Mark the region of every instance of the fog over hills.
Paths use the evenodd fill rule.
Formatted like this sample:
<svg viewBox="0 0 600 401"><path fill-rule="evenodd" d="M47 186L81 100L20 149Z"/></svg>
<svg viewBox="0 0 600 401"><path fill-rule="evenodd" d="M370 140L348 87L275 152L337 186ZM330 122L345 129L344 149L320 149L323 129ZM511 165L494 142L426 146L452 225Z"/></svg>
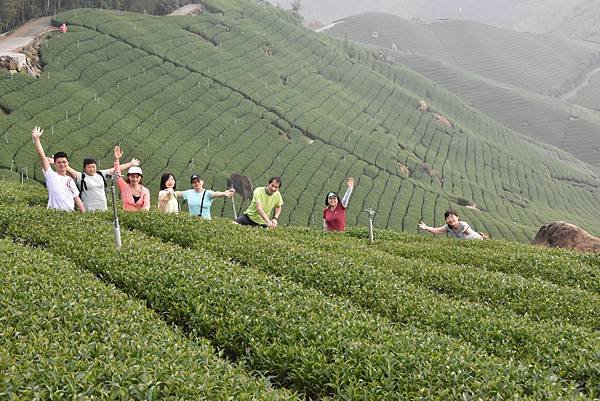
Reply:
<svg viewBox="0 0 600 401"><path fill-rule="evenodd" d="M600 62L600 46L596 43L567 39L545 34L522 33L470 21L451 20L426 23L404 19L390 14L364 13L340 21L323 31L338 38L363 43L386 55L387 60L401 63L438 83L466 100L469 104L515 130L538 140L551 144L569 152L581 160L596 166L600 165L599 152L600 113L591 111L599 109L597 97L598 81L595 76ZM592 110L574 108L572 104L561 100L567 100Z"/></svg>
<svg viewBox="0 0 600 401"><path fill-rule="evenodd" d="M541 32L549 32L559 28L563 34L564 21L574 18L586 10L594 7L598 8L599 0L572 0L568 2L560 0L371 0L367 1L351 0L301 0L301 13L308 22L317 21L327 23L356 14L366 12L383 12L397 15L407 18L417 18L425 20L431 20L449 18L469 19L492 25L520 31ZM293 0L268 0L273 4L286 8L290 8Z"/></svg>

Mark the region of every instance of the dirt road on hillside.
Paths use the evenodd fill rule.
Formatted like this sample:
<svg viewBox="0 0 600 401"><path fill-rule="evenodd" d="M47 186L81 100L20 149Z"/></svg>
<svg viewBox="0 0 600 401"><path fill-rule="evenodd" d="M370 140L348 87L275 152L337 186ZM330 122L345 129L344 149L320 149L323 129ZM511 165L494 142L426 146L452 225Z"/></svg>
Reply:
<svg viewBox="0 0 600 401"><path fill-rule="evenodd" d="M51 22L51 17L44 17L29 22L20 27L16 30L0 37L0 52L7 52L19 49L27 45L32 41L34 37L51 29L50 20Z"/></svg>
<svg viewBox="0 0 600 401"><path fill-rule="evenodd" d="M596 73L600 72L600 67L588 72L588 73L581 83L570 91L562 96L561 95L561 100L568 101L575 97L581 89L589 84L593 77Z"/></svg>
<svg viewBox="0 0 600 401"><path fill-rule="evenodd" d="M173 12L167 15L172 16L182 16L191 14L196 11L201 9L202 5L200 4L190 4L173 11Z"/></svg>
<svg viewBox="0 0 600 401"><path fill-rule="evenodd" d="M18 54L19 50L28 45L33 41L36 36L52 29L51 22L51 17L43 17L38 19L28 22L14 31L0 36L0 57L7 56L13 58L20 59L19 64L24 64L24 56ZM190 4L173 11L170 15L189 15L203 7L200 4Z"/></svg>

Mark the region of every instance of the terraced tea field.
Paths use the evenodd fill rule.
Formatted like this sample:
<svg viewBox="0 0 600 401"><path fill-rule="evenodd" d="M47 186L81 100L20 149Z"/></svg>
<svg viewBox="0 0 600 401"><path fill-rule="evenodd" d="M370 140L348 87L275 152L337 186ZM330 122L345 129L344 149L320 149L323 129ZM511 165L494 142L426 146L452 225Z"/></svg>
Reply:
<svg viewBox="0 0 600 401"><path fill-rule="evenodd" d="M517 87L499 83L449 65L442 65L437 61L422 56L401 54L387 50L380 50L386 54L443 86L459 96L473 107L509 127L539 141L550 144L568 152L585 162L595 166L600 166L600 114L594 111L599 109L595 80L586 85L570 100L573 104L567 103L553 97L539 95Z"/></svg>
<svg viewBox="0 0 600 401"><path fill-rule="evenodd" d="M466 101L472 106L512 129L538 140L560 148L589 164L600 167L600 114L561 101L554 95L565 94L581 81L586 81L588 72L597 68L599 49L596 45L547 36L513 32L466 21L450 21L422 24L383 14L365 14L346 19L325 32L340 38L345 38L374 46L374 50L386 55L440 84ZM583 86L571 102L598 111L594 80Z"/></svg>
<svg viewBox="0 0 600 401"><path fill-rule="evenodd" d="M184 188L192 171L203 175L208 188L223 189L230 173L237 172L250 176L257 187L264 184L270 175L282 175L284 203L283 224L320 226L323 197L328 190L340 188L345 177L354 176L358 182L348 213L348 225L367 224L366 207L376 209L375 227L415 232L418 220L440 223L445 209L453 207L478 230L488 232L492 237L528 241L542 224L555 219L568 220L594 233L600 222L599 172L560 150L526 139L470 107L455 95L405 67L387 63L371 50L306 30L290 15L264 3L207 0L207 14L191 17L159 17L95 10L76 10L58 15L55 22L69 24L68 35L52 34L41 48L45 74L37 81L24 76L0 74L0 102L11 114L0 118L0 168L27 169L34 178L41 179L29 132L37 124L47 129L42 140L49 154L62 148L70 153L76 168L83 157L96 156L101 167L111 165L111 148L119 142L127 157L141 158L145 181L156 195L159 176L165 171L173 172ZM231 205L217 201L212 211L218 215L232 217ZM417 111L419 100L426 99L431 112ZM434 112L449 118L451 127L439 123Z"/></svg>
<svg viewBox="0 0 600 401"><path fill-rule="evenodd" d="M600 391L598 370L600 291L598 284L599 256L533 247L515 242L436 240L422 236L386 231L378 231L375 243L369 244L365 229L354 229L344 234L325 234L319 230L295 227L266 230L237 226L221 218L205 222L185 214L121 213L123 249L113 250L112 213L67 213L44 209L45 196L43 188L6 182L0 188L0 311L1 327L0 392L7 397L130 399L284 400L479 399L594 400Z"/></svg>

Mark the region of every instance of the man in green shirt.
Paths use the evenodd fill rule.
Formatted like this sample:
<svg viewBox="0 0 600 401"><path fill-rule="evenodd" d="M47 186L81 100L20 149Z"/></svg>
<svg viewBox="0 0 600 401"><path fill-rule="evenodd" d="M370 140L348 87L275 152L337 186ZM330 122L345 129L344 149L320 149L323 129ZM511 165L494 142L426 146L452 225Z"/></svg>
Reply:
<svg viewBox="0 0 600 401"><path fill-rule="evenodd" d="M250 205L243 214L239 216L235 222L240 225L261 226L268 228L276 228L278 225L278 220L283 203L282 197L279 191L281 184L281 177L270 177L267 187L258 187L253 192L253 197ZM275 210L273 218L270 217L273 208Z"/></svg>

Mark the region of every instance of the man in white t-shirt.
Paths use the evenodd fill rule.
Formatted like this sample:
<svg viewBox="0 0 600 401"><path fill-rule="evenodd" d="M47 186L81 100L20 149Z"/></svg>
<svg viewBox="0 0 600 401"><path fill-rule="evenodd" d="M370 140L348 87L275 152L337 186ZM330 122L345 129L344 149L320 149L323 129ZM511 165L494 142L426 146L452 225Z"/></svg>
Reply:
<svg viewBox="0 0 600 401"><path fill-rule="evenodd" d="M49 196L48 204L48 208L69 211L73 211L75 206L82 212L86 210L79 197L79 191L73 179L67 174L68 162L67 154L63 152L58 152L54 154L54 163L56 166L56 171L52 170L41 143L41 137L44 131L36 126L32 131L32 139L37 153L41 161L43 173L45 178Z"/></svg>

